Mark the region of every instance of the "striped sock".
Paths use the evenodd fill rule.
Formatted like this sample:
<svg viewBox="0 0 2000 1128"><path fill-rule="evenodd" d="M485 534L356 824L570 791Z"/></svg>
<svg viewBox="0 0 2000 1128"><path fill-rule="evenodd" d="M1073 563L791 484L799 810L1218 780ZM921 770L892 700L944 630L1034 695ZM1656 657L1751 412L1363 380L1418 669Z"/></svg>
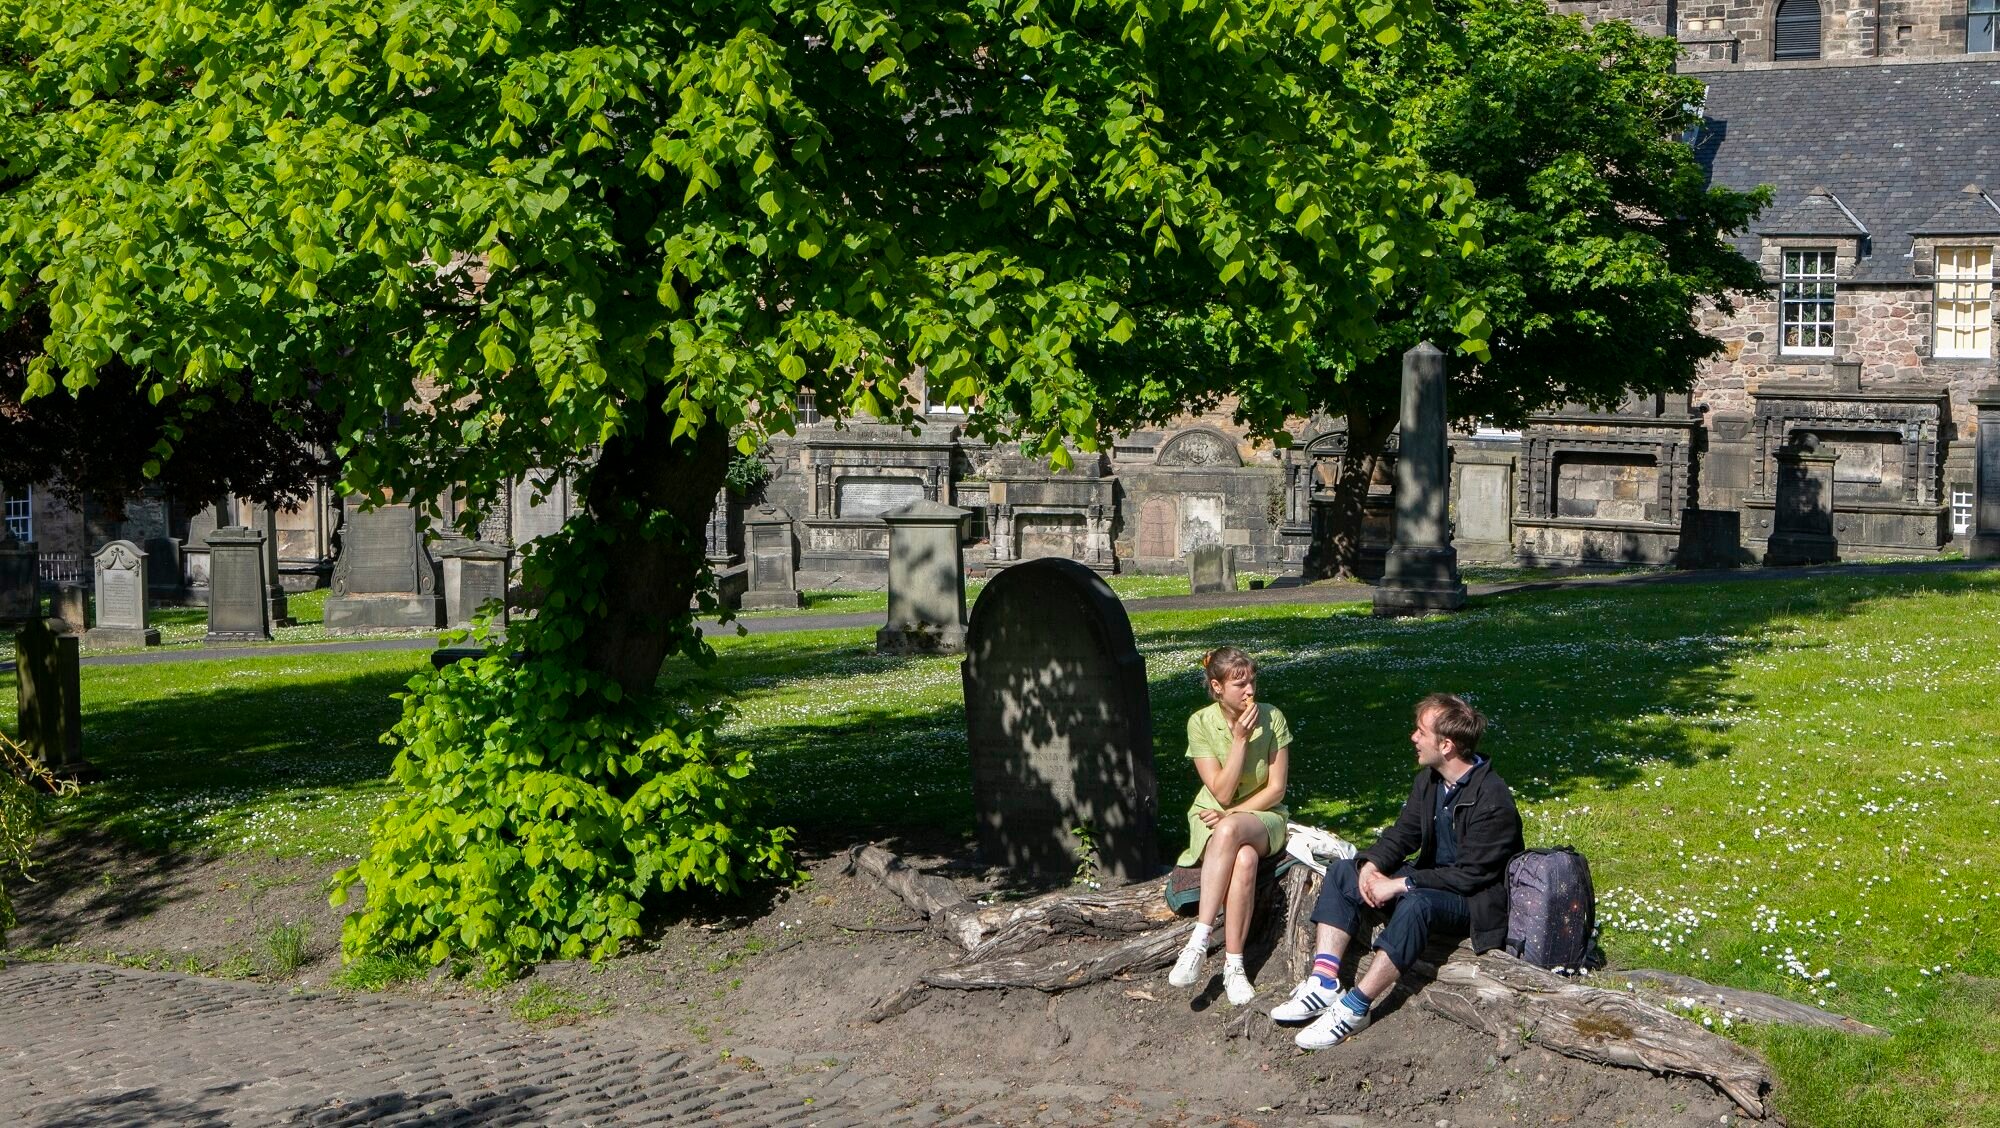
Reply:
<svg viewBox="0 0 2000 1128"><path fill-rule="evenodd" d="M1310 974L1320 979L1323 985L1330 989L1337 988L1341 963L1338 957L1329 953L1317 953Z"/></svg>
<svg viewBox="0 0 2000 1128"><path fill-rule="evenodd" d="M1372 999L1357 986L1342 996L1339 1002L1357 1015L1366 1015L1372 1004Z"/></svg>

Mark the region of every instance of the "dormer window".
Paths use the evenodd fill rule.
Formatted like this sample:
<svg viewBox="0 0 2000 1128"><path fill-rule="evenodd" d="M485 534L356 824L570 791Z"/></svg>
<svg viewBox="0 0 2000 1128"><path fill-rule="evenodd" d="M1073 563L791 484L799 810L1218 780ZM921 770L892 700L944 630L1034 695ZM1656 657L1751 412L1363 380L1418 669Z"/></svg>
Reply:
<svg viewBox="0 0 2000 1128"><path fill-rule="evenodd" d="M1785 250L1783 254L1783 270L1781 282L1781 353L1798 355L1831 355L1834 348L1833 331L1835 296L1835 252L1831 250Z"/></svg>
<svg viewBox="0 0 2000 1128"><path fill-rule="evenodd" d="M1821 18L1818 0L1781 0L1776 12L1774 23L1774 58L1778 60L1815 59L1820 58Z"/></svg>

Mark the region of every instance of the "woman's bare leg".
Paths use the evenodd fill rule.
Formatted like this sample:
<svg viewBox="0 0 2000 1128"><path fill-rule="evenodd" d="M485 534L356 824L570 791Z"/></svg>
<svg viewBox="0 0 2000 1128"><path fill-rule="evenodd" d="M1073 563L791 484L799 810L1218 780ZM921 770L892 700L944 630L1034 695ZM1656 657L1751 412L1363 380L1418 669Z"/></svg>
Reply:
<svg viewBox="0 0 2000 1128"><path fill-rule="evenodd" d="M1218 913L1223 910L1238 847L1244 844L1238 815L1223 819L1213 828L1202 855L1202 874L1196 924L1213 927Z"/></svg>
<svg viewBox="0 0 2000 1128"><path fill-rule="evenodd" d="M1256 892L1257 872L1261 857L1256 847L1247 842L1237 848L1232 877L1225 901L1224 929L1225 935L1225 953L1233 955L1243 954L1253 912Z"/></svg>

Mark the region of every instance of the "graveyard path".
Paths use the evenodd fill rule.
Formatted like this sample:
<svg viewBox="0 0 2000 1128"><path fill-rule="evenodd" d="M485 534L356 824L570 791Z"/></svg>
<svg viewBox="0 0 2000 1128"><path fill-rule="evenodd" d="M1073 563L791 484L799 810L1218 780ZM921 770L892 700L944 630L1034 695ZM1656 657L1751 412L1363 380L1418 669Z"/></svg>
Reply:
<svg viewBox="0 0 2000 1128"><path fill-rule="evenodd" d="M0 1122L40 1128L113 1124L252 1125L295 1123L338 1125L673 1124L837 1126L992 1124L982 1112L909 1097L862 1063L816 1060L806 1070L689 1054L578 1026L536 1031L482 1009L377 996L297 996L277 987L75 964L26 964L0 972Z"/></svg>
<svg viewBox="0 0 2000 1128"><path fill-rule="evenodd" d="M2000 569L2000 561L1914 561L1907 563L1855 564L1722 570L1666 570L1610 575L1555 575L1545 579L1467 584L1472 597L1590 587L1727 583L1807 579L1848 574L1869 576L1968 572ZM439 644L435 634L412 637L295 644L184 648L82 656L84 666L113 666L380 651L432 650ZM1193 596L1159 596L1123 601L1129 612L1188 611L1274 604L1326 604L1370 601L1373 588L1367 584L1329 581L1306 585L1290 584L1251 591ZM748 617L727 624L703 623L709 634L724 637L741 626L745 633L756 635L805 631L873 628L882 625L882 611ZM14 670L14 661L0 661L0 673Z"/></svg>

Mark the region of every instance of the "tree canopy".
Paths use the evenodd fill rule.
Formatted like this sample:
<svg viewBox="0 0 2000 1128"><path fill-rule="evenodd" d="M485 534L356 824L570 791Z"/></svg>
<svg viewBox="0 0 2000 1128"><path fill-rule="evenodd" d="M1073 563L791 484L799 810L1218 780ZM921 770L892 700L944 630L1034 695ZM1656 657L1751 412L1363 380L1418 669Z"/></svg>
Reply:
<svg viewBox="0 0 2000 1128"><path fill-rule="evenodd" d="M1380 351L1385 314L1408 308L1472 355L1484 351L1486 314L1450 285L1449 263L1479 246L1467 183L1415 156L1366 72L1372 50L1428 35L1426 0L901 0L404 0L0 0L0 311L44 310L50 329L27 374L30 395L82 390L122 363L150 395L234 388L267 405L308 397L339 415L335 444L347 488L427 499L453 489L473 522L509 477L577 469L587 507L529 568L549 597L509 638L523 659L462 665L416 686L393 738L406 791L378 821L349 943L509 961L616 948L648 893L783 869L782 843L737 802L748 754L720 750L698 702L669 702L652 691L665 657L703 653L688 610L706 574L698 532L726 469L728 444L789 427L795 395L812 390L822 411L910 420L900 380L919 367L974 429L1062 460L1065 441L1094 448L1115 386L1156 407L1253 382L1268 402L1304 405L1313 364L1353 370ZM1202 359L1174 388L1146 380L1174 356Z"/></svg>

